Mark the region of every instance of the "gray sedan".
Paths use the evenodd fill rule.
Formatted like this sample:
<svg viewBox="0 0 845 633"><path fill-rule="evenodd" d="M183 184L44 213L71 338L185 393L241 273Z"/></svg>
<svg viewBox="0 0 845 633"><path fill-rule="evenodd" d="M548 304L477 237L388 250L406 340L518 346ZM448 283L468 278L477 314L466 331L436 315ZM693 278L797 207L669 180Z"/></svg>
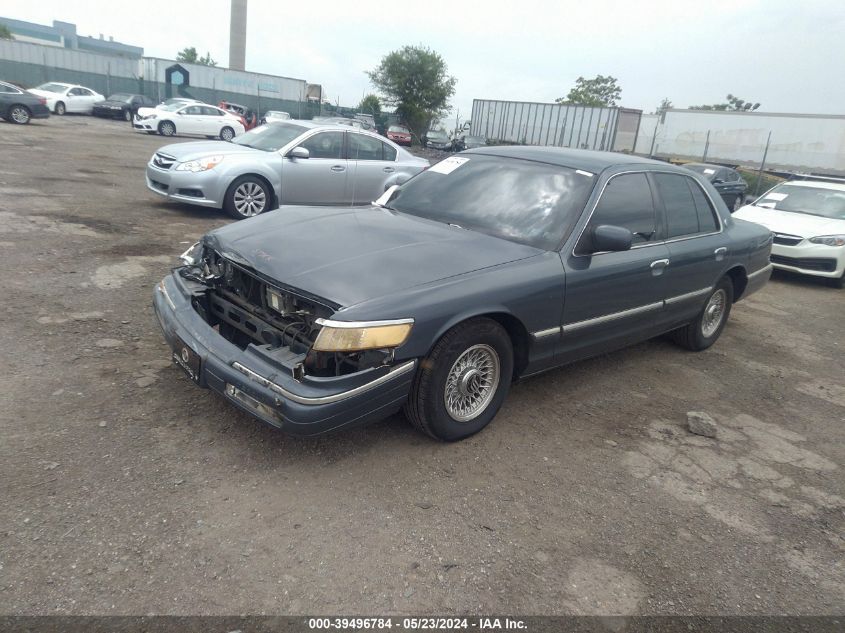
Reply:
<svg viewBox="0 0 845 633"><path fill-rule="evenodd" d="M149 189L171 200L209 207L225 209L235 219L250 217L286 204L317 205L369 204L393 184L401 184L430 166L428 161L414 156L391 142L367 132L333 124L318 124L307 121L292 121L262 126L238 137L232 142L206 141L168 145L155 152L147 166L146 182Z"/></svg>

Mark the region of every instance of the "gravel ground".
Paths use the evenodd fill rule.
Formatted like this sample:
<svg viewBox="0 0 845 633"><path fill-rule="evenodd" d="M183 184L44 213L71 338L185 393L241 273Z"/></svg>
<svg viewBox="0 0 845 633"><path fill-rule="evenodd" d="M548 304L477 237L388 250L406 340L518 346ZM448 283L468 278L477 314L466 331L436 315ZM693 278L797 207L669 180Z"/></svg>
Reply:
<svg viewBox="0 0 845 633"><path fill-rule="evenodd" d="M661 339L545 374L514 387L500 415L485 432L458 444L441 444L415 433L400 415L372 426L313 440L292 439L247 417L216 395L196 388L171 363L151 307L152 287L176 262L176 255L206 231L229 221L219 212L164 203L144 188L143 165L164 139L133 134L124 123L69 116L18 127L0 122L0 247L7 271L0 279L4 317L0 337L6 369L0 376L0 479L0 614L238 614L378 613L659 614L845 613L843 546L845 377L844 293L812 280L778 274L762 292L737 305L721 341L706 353L690 354ZM707 412L718 426L715 439L691 434L685 428L689 410Z"/></svg>

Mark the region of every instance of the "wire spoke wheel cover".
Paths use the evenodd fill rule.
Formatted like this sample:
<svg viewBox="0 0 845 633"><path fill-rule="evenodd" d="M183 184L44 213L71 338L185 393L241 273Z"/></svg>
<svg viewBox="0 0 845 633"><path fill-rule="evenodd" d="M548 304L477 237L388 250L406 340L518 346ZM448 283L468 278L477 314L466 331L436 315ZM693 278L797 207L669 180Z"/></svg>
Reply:
<svg viewBox="0 0 845 633"><path fill-rule="evenodd" d="M500 359L494 348L485 344L476 344L464 351L453 364L446 379L444 394L444 401L447 413L454 420L460 422L469 422L483 413L495 395L500 379Z"/></svg>
<svg viewBox="0 0 845 633"><path fill-rule="evenodd" d="M264 211L266 204L266 195L262 187L256 183L251 181L247 181L238 186L234 192L234 207L239 214L245 217L249 217L257 215Z"/></svg>
<svg viewBox="0 0 845 633"><path fill-rule="evenodd" d="M710 298L705 308L701 321L701 332L704 337L709 338L718 330L723 320L727 303L727 293L722 289L718 289Z"/></svg>

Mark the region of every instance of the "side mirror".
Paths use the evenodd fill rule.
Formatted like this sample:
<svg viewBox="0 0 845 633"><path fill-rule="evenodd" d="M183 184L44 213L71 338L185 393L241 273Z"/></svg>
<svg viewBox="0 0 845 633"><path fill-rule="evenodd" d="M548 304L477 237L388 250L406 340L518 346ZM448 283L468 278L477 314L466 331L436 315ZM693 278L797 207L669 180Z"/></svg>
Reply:
<svg viewBox="0 0 845 633"><path fill-rule="evenodd" d="M309 150L301 146L297 146L289 152L288 157L296 159L307 159L311 156Z"/></svg>
<svg viewBox="0 0 845 633"><path fill-rule="evenodd" d="M593 252L602 252L609 251L613 252L630 250L632 244L633 234L629 229L622 227L610 225L599 225L592 230Z"/></svg>

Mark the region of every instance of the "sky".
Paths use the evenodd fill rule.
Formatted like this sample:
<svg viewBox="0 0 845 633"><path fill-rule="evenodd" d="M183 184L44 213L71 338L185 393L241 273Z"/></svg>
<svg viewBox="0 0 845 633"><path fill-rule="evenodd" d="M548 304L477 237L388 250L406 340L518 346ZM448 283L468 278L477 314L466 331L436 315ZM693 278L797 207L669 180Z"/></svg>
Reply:
<svg viewBox="0 0 845 633"><path fill-rule="evenodd" d="M579 76L613 75L622 89L620 105L652 112L665 96L677 107L724 102L727 93L761 104L760 111L845 114L845 3L841 0L630 0L623 2L608 0L490 0L474 2L463 0L398 3L322 0L318 4L285 0L248 0L246 70L298 78L323 85L325 98L355 107L364 94L375 91L364 71L374 69L384 55L405 45L424 45L441 54L457 82L451 117L468 118L474 98L547 102L566 95ZM207 51L223 66L228 65L229 0L182 2L148 0L130 5L110 0L40 0L36 3L7 3L0 15L50 25L53 19L76 23L78 35L113 36L115 40L144 47L145 55L172 59L184 47L195 46L202 55Z"/></svg>

